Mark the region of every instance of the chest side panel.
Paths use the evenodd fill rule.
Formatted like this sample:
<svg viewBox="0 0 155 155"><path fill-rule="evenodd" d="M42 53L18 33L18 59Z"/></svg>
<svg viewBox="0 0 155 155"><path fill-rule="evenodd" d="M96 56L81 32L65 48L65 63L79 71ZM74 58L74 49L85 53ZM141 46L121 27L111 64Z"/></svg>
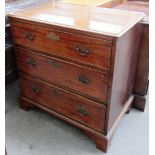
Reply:
<svg viewBox="0 0 155 155"><path fill-rule="evenodd" d="M133 89L134 85L136 71L139 49L141 34L142 26L141 24L137 24L125 34L120 38L116 39L114 42L111 61L110 81L109 98L108 112L107 121L107 131L109 131L112 127L117 119L122 110L123 110L124 104L129 98L132 94Z"/></svg>

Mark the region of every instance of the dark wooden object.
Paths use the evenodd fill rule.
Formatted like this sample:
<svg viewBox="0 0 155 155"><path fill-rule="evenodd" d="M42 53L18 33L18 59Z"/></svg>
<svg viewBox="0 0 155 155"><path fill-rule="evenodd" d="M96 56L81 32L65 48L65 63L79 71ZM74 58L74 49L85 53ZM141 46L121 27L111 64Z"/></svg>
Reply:
<svg viewBox="0 0 155 155"><path fill-rule="evenodd" d="M47 3L47 4L35 7L9 15L10 19L13 38L15 45L17 64L20 71L20 87L21 91L20 102L20 107L25 110L36 106L74 125L83 129L85 133L93 139L97 147L106 152L111 141L113 133L124 114L129 110L134 97L132 93L134 85L140 40L141 36L142 26L138 23L145 15L138 13L130 13L122 11L113 11L94 7L93 9L90 7L58 3ZM67 22L64 20L59 20L61 14L65 15ZM102 30L99 28L106 23L109 24ZM85 15L79 10L86 10ZM100 18L94 16L96 12ZM48 17L47 19L43 17Z"/></svg>
<svg viewBox="0 0 155 155"><path fill-rule="evenodd" d="M148 92L148 88L149 82L148 78L149 72L149 26L148 24L144 24L143 27L143 39L141 45L141 51L139 59L138 67L136 77L136 79L134 91L135 96L134 103L134 107L142 111L146 110L145 109L146 100L146 96Z"/></svg>
<svg viewBox="0 0 155 155"><path fill-rule="evenodd" d="M10 27L8 26L6 26L5 31L5 42L6 40L5 47L5 81L6 85L10 84L11 83L16 80L17 80L18 76L16 63L15 56L14 47L12 41L10 30Z"/></svg>
<svg viewBox="0 0 155 155"><path fill-rule="evenodd" d="M138 109L142 111L144 111L146 102L146 97L148 90L148 86L149 64L149 4L146 2L140 2L134 1L136 2L127 2L114 7L116 9L128 10L141 12L145 13L146 16L145 17L141 23L142 23L143 27L142 37L140 50L138 66L137 67L136 79L135 83L134 90L135 97L133 106Z"/></svg>

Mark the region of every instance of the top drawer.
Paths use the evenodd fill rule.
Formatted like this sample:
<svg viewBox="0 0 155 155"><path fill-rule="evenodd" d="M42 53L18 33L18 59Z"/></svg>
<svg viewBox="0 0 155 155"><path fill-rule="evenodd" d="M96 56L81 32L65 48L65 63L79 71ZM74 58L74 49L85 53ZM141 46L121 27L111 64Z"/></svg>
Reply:
<svg viewBox="0 0 155 155"><path fill-rule="evenodd" d="M65 32L38 26L22 23L15 22L11 24L13 25L12 30L14 41L15 43L35 49L39 50L45 53L58 55L67 58L77 61L89 64L93 66L95 66L109 70L110 66L110 62L111 50L112 43L111 41L94 38Z"/></svg>

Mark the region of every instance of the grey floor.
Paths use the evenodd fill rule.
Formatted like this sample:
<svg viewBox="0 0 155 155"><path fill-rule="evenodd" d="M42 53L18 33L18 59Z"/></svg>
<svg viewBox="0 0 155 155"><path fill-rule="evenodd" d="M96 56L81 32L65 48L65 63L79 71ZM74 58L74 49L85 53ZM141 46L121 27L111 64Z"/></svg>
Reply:
<svg viewBox="0 0 155 155"><path fill-rule="evenodd" d="M92 140L86 136L78 129L38 109L32 110L26 112L20 109L18 105L18 99L19 95L18 82L16 82L8 86L6 90L6 146L8 155L101 155L105 154L96 148ZM107 155L148 155L148 129L149 131L148 122L148 103L145 112L143 113L133 109L132 110L129 115L126 115L120 124L115 134L110 148Z"/></svg>

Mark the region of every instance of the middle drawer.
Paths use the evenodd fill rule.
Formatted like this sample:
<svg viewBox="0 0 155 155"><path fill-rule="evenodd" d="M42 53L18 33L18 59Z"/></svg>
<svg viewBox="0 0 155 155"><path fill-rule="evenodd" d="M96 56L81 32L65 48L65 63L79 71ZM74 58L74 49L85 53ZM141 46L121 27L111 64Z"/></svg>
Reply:
<svg viewBox="0 0 155 155"><path fill-rule="evenodd" d="M51 57L39 54L36 53L31 51L16 47L16 52L17 62L18 68L22 71L44 80L50 83L58 85L63 88L68 89L71 91L79 93L79 94L97 101L105 102L107 99L108 81L108 73L99 71L78 65Z"/></svg>

